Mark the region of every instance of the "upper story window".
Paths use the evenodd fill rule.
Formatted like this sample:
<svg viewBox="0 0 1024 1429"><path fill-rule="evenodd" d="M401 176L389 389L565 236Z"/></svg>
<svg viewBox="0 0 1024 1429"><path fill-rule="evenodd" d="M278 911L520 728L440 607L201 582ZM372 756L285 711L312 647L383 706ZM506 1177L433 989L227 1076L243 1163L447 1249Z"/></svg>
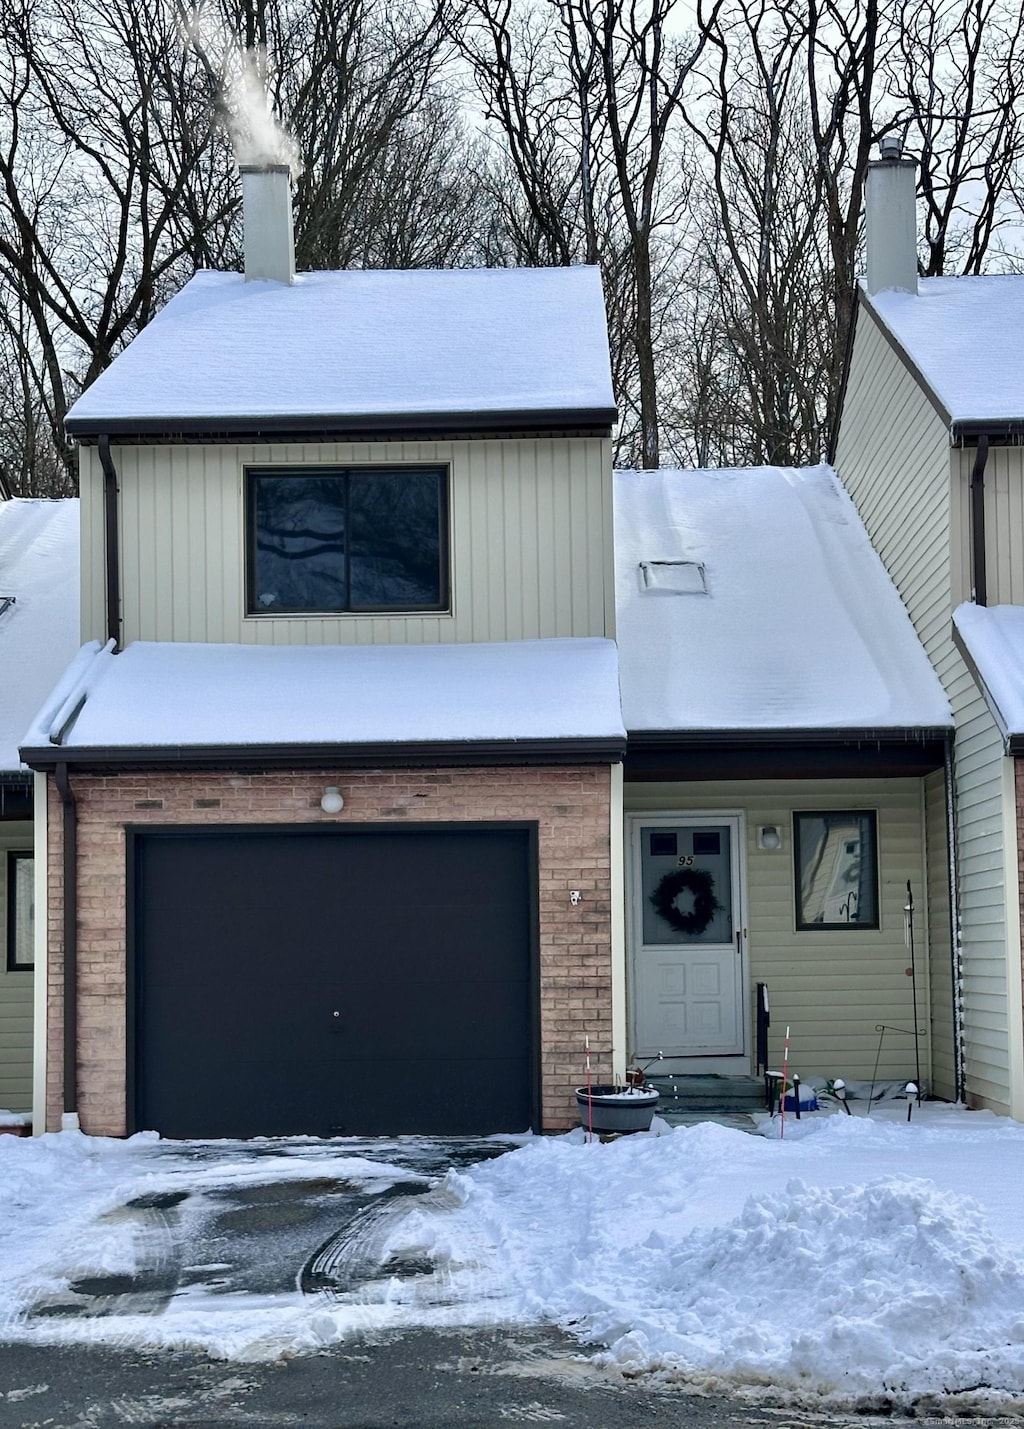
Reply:
<svg viewBox="0 0 1024 1429"><path fill-rule="evenodd" d="M448 469L442 466L358 467L248 469L246 476L247 541L247 613L253 615L427 611L446 610L449 603L448 545L447 541Z"/></svg>

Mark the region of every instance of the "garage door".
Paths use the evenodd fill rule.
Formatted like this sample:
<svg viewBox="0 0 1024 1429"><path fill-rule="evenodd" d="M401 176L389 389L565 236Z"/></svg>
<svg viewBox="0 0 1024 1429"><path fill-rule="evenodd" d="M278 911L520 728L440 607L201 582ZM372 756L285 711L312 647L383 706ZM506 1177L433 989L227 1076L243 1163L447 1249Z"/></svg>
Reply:
<svg viewBox="0 0 1024 1429"><path fill-rule="evenodd" d="M406 829L223 831L170 830L137 835L134 846L135 939L133 1015L135 1125L173 1137L430 1133L458 1134L524 1130L534 1122L536 1050L534 1033L532 847L528 829L461 826Z"/></svg>

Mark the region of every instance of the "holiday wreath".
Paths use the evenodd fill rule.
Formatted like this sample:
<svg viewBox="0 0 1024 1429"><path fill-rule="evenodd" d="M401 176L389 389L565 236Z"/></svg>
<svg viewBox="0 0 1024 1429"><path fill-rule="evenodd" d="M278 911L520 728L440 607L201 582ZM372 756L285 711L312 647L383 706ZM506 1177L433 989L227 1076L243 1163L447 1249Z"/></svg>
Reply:
<svg viewBox="0 0 1024 1429"><path fill-rule="evenodd" d="M710 873L703 869L683 868L666 874L658 884L650 900L657 911L674 929L689 935L699 935L707 929L715 915L722 907L714 894L714 879ZM693 906L690 912L682 913L676 905L676 900L685 890L693 895Z"/></svg>

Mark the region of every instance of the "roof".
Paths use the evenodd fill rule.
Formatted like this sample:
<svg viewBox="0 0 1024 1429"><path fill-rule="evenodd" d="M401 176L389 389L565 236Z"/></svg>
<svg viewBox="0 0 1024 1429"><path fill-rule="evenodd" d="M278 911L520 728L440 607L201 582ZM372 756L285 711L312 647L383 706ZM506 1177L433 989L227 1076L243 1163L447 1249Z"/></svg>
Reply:
<svg viewBox="0 0 1024 1429"><path fill-rule="evenodd" d="M954 635L956 642L981 690L1012 754L1024 753L1024 607L1015 605L980 606L972 603L963 603L953 613Z"/></svg>
<svg viewBox="0 0 1024 1429"><path fill-rule="evenodd" d="M34 768L63 761L104 762L118 752L118 762L130 762L132 750L163 761L222 762L230 749L251 760L293 760L298 745L317 763L333 757L379 761L391 754L407 762L412 751L444 761L454 746L465 746L470 759L495 750L530 757L573 746L576 753L621 757L625 736L620 715L616 648L611 640L568 638L500 643L356 646L270 646L133 642L119 654L94 642L83 647L28 730L23 747Z"/></svg>
<svg viewBox="0 0 1024 1429"><path fill-rule="evenodd" d="M615 474L615 534L617 554L617 621L623 713L627 731L766 732L841 730L902 732L947 730L953 724L949 704L893 583L872 546L854 506L829 467L796 470L770 467L741 470L621 472ZM696 562L687 569L657 563ZM666 587L697 585L683 594Z"/></svg>
<svg viewBox="0 0 1024 1429"><path fill-rule="evenodd" d="M36 709L72 658L79 645L79 504L77 499L47 500L17 498L0 502L0 773L26 772L18 753L18 743Z"/></svg>
<svg viewBox="0 0 1024 1429"><path fill-rule="evenodd" d="M293 284L244 280L240 274L205 271L197 273L79 398L67 416L67 431L74 436L163 436L399 430L609 427L616 417L601 280L596 267L565 268L316 272L298 275Z"/></svg>
<svg viewBox="0 0 1024 1429"><path fill-rule="evenodd" d="M930 392L955 437L984 432L995 435L1013 432L1016 423L1024 429L1024 359L1019 338L1024 327L1024 274L930 278L920 280L918 295L888 289L869 297L862 287L861 299L874 312Z"/></svg>

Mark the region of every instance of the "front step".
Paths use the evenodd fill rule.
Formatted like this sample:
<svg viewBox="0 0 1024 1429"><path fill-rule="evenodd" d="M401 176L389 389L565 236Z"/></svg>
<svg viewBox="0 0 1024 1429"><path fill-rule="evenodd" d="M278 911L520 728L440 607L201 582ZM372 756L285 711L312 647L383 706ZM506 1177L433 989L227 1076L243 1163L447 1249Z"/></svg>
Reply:
<svg viewBox="0 0 1024 1429"><path fill-rule="evenodd" d="M656 1076L647 1078L648 1083L656 1088L661 1096L660 1106L664 1111L693 1112L741 1112L762 1111L766 1109L765 1085L763 1079L746 1076L729 1076L710 1074L690 1074L681 1076Z"/></svg>

